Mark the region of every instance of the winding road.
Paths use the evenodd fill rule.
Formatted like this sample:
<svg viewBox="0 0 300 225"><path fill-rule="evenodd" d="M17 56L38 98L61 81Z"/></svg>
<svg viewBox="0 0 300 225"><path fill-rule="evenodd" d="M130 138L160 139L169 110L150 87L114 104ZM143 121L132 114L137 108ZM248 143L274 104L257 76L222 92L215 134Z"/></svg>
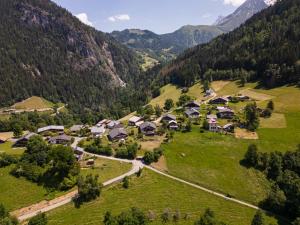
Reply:
<svg viewBox="0 0 300 225"><path fill-rule="evenodd" d="M75 138L75 142L71 146L81 151L85 154L93 157L110 160L118 161L126 163L132 163L132 169L128 172L124 174L109 180L103 183L104 188L105 187L110 185L121 181L127 176L131 176L137 173L141 168L146 168L156 173L176 181L193 187L223 199L229 201L248 207L253 209L258 210L266 211L262 209L257 206L238 199L229 197L223 194L193 183L184 180L174 176L168 174L158 170L150 166L145 165L142 161L138 160L128 160L105 156L94 154L89 153L78 147L77 146L79 142L83 138ZM63 196L57 198L50 201L43 201L39 203L11 212L11 215L15 216L19 221L23 221L35 216L40 213L49 211L69 203L77 196L78 192L77 190L69 193Z"/></svg>

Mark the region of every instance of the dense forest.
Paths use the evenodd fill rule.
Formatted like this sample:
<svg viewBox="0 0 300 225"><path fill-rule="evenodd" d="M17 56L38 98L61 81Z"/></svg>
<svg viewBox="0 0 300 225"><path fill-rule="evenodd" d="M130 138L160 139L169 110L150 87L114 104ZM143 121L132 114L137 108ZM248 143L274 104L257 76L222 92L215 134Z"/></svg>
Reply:
<svg viewBox="0 0 300 225"><path fill-rule="evenodd" d="M197 79L204 79L209 81L223 79L240 79L244 82L255 80L260 80L262 84L267 87L272 87L289 83L299 83L300 74L300 1L292 0L279 1L272 7L270 7L255 15L243 25L235 30L229 33L216 38L208 44L200 45L187 51L163 69L163 78L165 83L171 82L182 86L191 85Z"/></svg>
<svg viewBox="0 0 300 225"><path fill-rule="evenodd" d="M0 78L0 86L1 90L0 101L0 106L7 106L17 101L23 100L34 95L43 97L54 102L65 102L72 108L79 111L88 108L96 111L114 114L125 114L135 109L137 105L144 104L150 94L150 85L151 77L146 74L141 73L136 55L109 36L83 24L66 10L59 7L49 0L0 0L0 7Z"/></svg>

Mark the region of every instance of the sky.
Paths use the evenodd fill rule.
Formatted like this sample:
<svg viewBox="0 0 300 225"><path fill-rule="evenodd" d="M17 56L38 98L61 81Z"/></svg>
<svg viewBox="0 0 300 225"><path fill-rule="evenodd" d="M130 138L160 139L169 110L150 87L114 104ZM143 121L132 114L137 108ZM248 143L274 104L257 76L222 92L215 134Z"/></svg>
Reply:
<svg viewBox="0 0 300 225"><path fill-rule="evenodd" d="M122 30L130 28L148 29L159 34L169 33L174 31L185 25L209 25L215 22L219 15L225 16L233 12L233 11L246 0L54 0L54 2L70 11L73 15L77 16L81 21L102 31L109 32L116 30Z"/></svg>

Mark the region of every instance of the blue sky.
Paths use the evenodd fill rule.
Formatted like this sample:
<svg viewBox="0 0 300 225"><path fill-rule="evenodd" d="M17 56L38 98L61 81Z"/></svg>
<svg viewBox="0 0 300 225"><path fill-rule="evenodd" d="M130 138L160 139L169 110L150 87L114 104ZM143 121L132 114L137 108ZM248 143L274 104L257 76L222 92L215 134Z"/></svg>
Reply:
<svg viewBox="0 0 300 225"><path fill-rule="evenodd" d="M101 31L110 32L114 30L123 30L127 28L137 28L150 30L160 34L172 32L184 25L198 25L211 24L216 20L219 15L227 15L234 11L244 0L53 0L59 5L67 9L73 14L78 16L83 21Z"/></svg>

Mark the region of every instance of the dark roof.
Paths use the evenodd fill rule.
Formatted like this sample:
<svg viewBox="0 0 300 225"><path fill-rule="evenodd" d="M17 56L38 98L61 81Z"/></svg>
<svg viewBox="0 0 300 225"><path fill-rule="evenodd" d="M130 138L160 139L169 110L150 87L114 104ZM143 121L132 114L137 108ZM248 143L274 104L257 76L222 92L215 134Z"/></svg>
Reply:
<svg viewBox="0 0 300 225"><path fill-rule="evenodd" d="M49 139L49 141L54 141L58 140L71 141L72 139L73 138L65 134L61 134L63 135L56 136Z"/></svg>
<svg viewBox="0 0 300 225"><path fill-rule="evenodd" d="M127 133L125 129L123 128L114 128L116 129L112 129L109 133L109 137L113 139L118 136L121 135L127 135Z"/></svg>
<svg viewBox="0 0 300 225"><path fill-rule="evenodd" d="M185 104L186 107L189 107L189 105L194 105L198 107L200 107L200 104L198 102L194 101L191 101Z"/></svg>
<svg viewBox="0 0 300 225"><path fill-rule="evenodd" d="M172 114L165 114L164 116L163 114L162 120L166 119L165 118L173 120L176 120L176 116Z"/></svg>
<svg viewBox="0 0 300 225"><path fill-rule="evenodd" d="M143 130L147 127L153 127L151 128L156 129L156 125L154 123L150 122L145 122L140 125L140 129Z"/></svg>
<svg viewBox="0 0 300 225"><path fill-rule="evenodd" d="M200 113L196 110L192 108L190 109L185 110L185 114L187 115L191 115L195 114L195 113L199 115Z"/></svg>

